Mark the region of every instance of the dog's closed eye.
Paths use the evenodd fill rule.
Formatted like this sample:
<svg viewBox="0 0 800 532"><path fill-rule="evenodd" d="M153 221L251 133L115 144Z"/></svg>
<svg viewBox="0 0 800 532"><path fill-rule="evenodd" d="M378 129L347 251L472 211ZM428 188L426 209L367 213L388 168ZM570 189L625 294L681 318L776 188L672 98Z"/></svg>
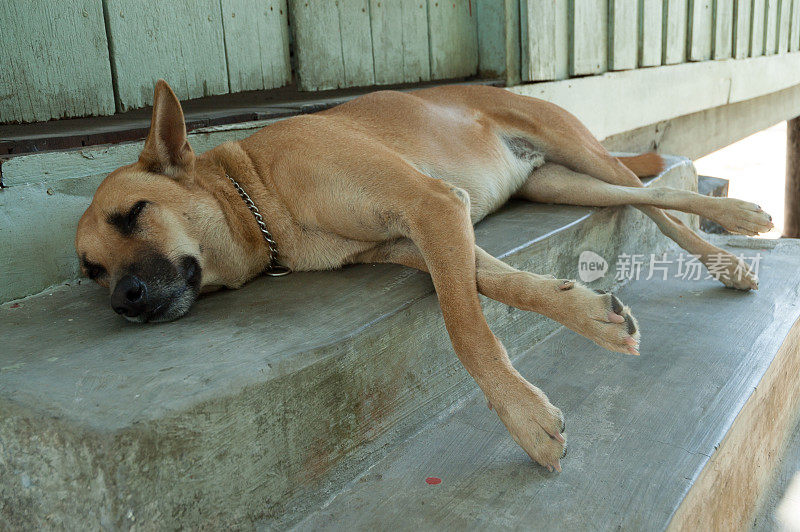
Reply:
<svg viewBox="0 0 800 532"><path fill-rule="evenodd" d="M148 203L145 199L137 202L126 212L114 212L109 214L107 218L108 223L115 227L122 235L129 236L136 230L138 219L141 213Z"/></svg>
<svg viewBox="0 0 800 532"><path fill-rule="evenodd" d="M86 274L90 279L95 280L105 275L107 270L103 267L98 265L93 265L86 268Z"/></svg>
<svg viewBox="0 0 800 532"><path fill-rule="evenodd" d="M106 275L107 271L106 268L99 264L93 262L87 259L85 255L81 258L81 265L87 277L92 280L96 280Z"/></svg>

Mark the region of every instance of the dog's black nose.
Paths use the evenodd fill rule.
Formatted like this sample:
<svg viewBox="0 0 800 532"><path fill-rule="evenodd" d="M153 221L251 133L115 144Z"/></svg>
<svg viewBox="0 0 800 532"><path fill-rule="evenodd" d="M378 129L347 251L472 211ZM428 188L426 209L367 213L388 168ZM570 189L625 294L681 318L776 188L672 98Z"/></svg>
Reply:
<svg viewBox="0 0 800 532"><path fill-rule="evenodd" d="M111 297L111 305L115 312L121 315L129 317L135 317L140 315L145 309L147 301L147 289L145 284L135 275L127 274L117 282Z"/></svg>

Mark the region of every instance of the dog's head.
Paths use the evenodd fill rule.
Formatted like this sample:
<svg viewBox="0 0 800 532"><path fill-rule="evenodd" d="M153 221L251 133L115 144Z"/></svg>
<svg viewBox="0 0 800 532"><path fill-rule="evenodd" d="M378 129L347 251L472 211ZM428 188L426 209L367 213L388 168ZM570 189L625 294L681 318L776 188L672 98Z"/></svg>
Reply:
<svg viewBox="0 0 800 532"><path fill-rule="evenodd" d="M169 321L185 314L198 295L204 282L202 239L214 210L213 198L195 185L195 155L188 142L183 113L179 101L166 82L160 79L156 86L151 128L138 161L111 172L97 190L91 204L79 221L76 239L76 247L82 271L90 278L109 289L112 309L132 321Z"/></svg>

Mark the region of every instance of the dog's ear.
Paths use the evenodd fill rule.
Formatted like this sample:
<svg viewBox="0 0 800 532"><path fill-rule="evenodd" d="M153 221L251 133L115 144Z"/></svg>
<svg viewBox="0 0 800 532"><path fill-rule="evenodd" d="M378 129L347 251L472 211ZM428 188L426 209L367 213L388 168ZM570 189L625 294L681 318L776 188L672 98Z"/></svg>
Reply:
<svg viewBox="0 0 800 532"><path fill-rule="evenodd" d="M139 158L140 163L144 165L149 171L166 174L179 180L190 179L195 159L194 153L188 142L184 116L179 100L164 79L160 79L156 82L152 116L150 130Z"/></svg>

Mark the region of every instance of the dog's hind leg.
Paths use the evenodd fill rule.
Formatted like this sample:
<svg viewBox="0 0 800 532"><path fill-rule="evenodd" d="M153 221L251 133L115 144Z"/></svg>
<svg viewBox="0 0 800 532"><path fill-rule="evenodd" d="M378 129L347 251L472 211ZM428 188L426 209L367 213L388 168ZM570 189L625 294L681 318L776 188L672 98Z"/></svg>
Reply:
<svg viewBox="0 0 800 532"><path fill-rule="evenodd" d="M516 195L535 202L595 206L638 205L670 209L702 215L720 224L731 232L753 236L772 229L771 217L760 209L759 205L732 198L721 198L706 196L693 192L666 187L653 187L645 188L610 184L583 173L576 172L565 167L554 163L546 163L531 174Z"/></svg>
<svg viewBox="0 0 800 532"><path fill-rule="evenodd" d="M710 218L737 232L752 235L772 229L771 218L756 205L738 200L725 198L711 198L690 192L666 188L643 188L637 177L620 163L598 166L601 170L615 167L617 172L621 167L633 177L625 179L632 183L634 178L639 185L616 185L581 172L577 172L558 164L548 163L532 173L516 195L532 201L593 206L633 205L652 219L663 233L684 249L697 256L701 262L707 265L713 263L716 277L726 286L739 289L758 289L758 280L744 262L730 253L707 242L677 218L661 209L665 208L700 214Z"/></svg>
<svg viewBox="0 0 800 532"><path fill-rule="evenodd" d="M503 137L523 137L538 150L542 151L547 162L554 163L613 185L639 188L644 187L633 170L648 160L642 157L621 160L611 155L577 118L565 110L553 104L508 93L499 95L486 105L484 111L498 127ZM725 264L724 271L717 278L727 286L742 289L757 288L757 279L747 266L731 254L707 242L679 220L665 212L659 207L647 204L634 205L654 221L662 232L684 249L697 256L707 267L712 264L716 272L721 264ZM748 204L738 203L734 200L724 200L715 204L705 216L725 219L728 215L718 212L727 210L735 219L727 224L744 229L761 229L758 224L752 225L751 215L753 211ZM654 156L644 156L656 160ZM571 188L567 192L576 192Z"/></svg>
<svg viewBox="0 0 800 532"><path fill-rule="evenodd" d="M638 354L637 348L640 336L637 323L627 307L615 296L609 293L596 292L575 281L540 275L518 270L475 246L477 289L485 296L516 308L539 313L560 323L609 350L629 354ZM428 272L426 264L418 248L407 238L384 243L358 257L357 262L379 262L400 264Z"/></svg>

